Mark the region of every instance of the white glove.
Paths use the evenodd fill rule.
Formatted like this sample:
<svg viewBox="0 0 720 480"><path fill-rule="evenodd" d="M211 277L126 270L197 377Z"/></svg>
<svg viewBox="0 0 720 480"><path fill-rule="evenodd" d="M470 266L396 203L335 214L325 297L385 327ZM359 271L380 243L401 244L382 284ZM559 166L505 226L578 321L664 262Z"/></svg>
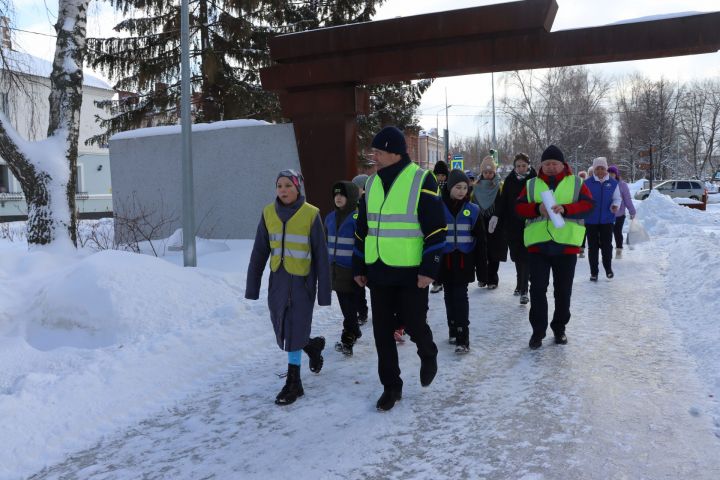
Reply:
<svg viewBox="0 0 720 480"><path fill-rule="evenodd" d="M492 216L489 221L488 227L488 231L491 235L495 230L498 222L498 217L496 216Z"/></svg>

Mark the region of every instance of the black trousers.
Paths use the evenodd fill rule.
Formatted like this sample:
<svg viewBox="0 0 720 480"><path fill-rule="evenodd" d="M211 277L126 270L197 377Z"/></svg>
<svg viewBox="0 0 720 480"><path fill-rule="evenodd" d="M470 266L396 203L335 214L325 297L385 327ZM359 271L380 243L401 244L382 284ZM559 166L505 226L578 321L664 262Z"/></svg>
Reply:
<svg viewBox="0 0 720 480"><path fill-rule="evenodd" d="M496 285L499 283L499 279L498 274L500 262L492 260L486 259L485 261L481 261L479 265L479 271L477 272L478 280L484 282L488 284L492 284Z"/></svg>
<svg viewBox="0 0 720 480"><path fill-rule="evenodd" d="M599 224L595 225L586 225L587 238L588 244L588 256L591 275L598 275L599 268L598 265L600 251L602 254L602 263L604 268L607 273L612 271L612 247L613 224Z"/></svg>
<svg viewBox="0 0 720 480"><path fill-rule="evenodd" d="M613 231L615 242L616 248L623 249L623 239L622 230L627 216L623 215L616 218L615 223L613 227Z"/></svg>
<svg viewBox="0 0 720 480"><path fill-rule="evenodd" d="M436 357L438 351L433 339L432 331L427 323L428 293L428 288L420 289L415 286L370 286L374 338L378 357L378 371L381 384L386 388L396 388L401 387L403 383L400 374L397 347L394 336L398 321L395 317L396 311L399 317L399 322L404 326L412 341L416 344L418 356L423 359Z"/></svg>
<svg viewBox="0 0 720 480"><path fill-rule="evenodd" d="M508 243L511 260L514 262L516 271L516 288L523 294L527 294L528 290L528 285L529 273L527 263L527 258L528 254L522 238L508 238Z"/></svg>
<svg viewBox="0 0 720 480"><path fill-rule="evenodd" d="M343 316L343 331L356 337L360 335L360 330L358 322L358 312L356 300L356 291L348 292L336 292Z"/></svg>
<svg viewBox="0 0 720 480"><path fill-rule="evenodd" d="M533 331L533 336L540 338L545 338L548 322L548 314L547 289L549 285L550 272L552 272L553 280L555 308L552 321L550 326L555 335L561 335L565 333L565 329L570 319L570 307L572 291L572 287L577 259L577 255L567 255L563 254L550 256L537 253L530 253L528 262L530 274L530 290L531 306L529 314L529 318Z"/></svg>
<svg viewBox="0 0 720 480"><path fill-rule="evenodd" d="M366 288L357 286L355 290L355 295L357 312L359 316L364 317L368 317L368 306L366 296Z"/></svg>
<svg viewBox="0 0 720 480"><path fill-rule="evenodd" d="M456 337L458 327L467 328L469 325L469 311L468 284L462 283L458 284L444 283L443 288L449 334L450 337Z"/></svg>

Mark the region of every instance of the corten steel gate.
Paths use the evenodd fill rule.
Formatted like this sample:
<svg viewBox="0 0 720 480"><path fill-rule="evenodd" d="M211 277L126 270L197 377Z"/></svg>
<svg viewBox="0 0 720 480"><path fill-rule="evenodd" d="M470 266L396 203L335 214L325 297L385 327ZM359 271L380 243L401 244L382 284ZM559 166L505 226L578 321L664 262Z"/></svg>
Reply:
<svg viewBox="0 0 720 480"><path fill-rule="evenodd" d="M325 211L330 207L330 187L334 181L351 178L356 174L357 144L357 115L367 113L369 106L368 92L358 86L416 79L643 59L715 52L720 50L720 12L649 21L561 31L550 33L558 8L556 0L526 0L501 4L329 28L278 36L271 40L270 51L275 64L261 70L263 88L279 93L283 115L293 121L302 170L306 180L308 198Z"/></svg>

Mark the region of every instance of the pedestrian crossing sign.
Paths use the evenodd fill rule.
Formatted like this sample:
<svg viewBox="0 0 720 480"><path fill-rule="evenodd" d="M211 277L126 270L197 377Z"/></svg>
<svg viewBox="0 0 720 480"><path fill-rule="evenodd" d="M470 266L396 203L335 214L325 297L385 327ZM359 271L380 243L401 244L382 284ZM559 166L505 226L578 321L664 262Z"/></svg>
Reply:
<svg viewBox="0 0 720 480"><path fill-rule="evenodd" d="M463 156L461 155L454 155L451 161L451 169L455 169L464 170L464 163Z"/></svg>

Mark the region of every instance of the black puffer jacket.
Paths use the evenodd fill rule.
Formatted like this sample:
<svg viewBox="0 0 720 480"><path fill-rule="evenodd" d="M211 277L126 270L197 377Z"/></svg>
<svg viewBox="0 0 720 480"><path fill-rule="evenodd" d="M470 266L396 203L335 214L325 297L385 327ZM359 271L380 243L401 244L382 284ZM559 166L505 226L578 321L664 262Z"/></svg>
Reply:
<svg viewBox="0 0 720 480"><path fill-rule="evenodd" d="M456 251L443 255L441 262L440 278L439 279L441 283L450 284L467 284L475 282L475 273L478 268L478 262L484 258L484 251L486 247L485 240L485 224L479 216L472 230L472 234L476 240L476 245L474 251L468 254ZM455 217L465 203L470 201L470 194L469 192L465 200L459 201L451 199L448 191L445 187L442 192L444 204Z"/></svg>
<svg viewBox="0 0 720 480"><path fill-rule="evenodd" d="M525 219L518 216L515 212L515 207L517 199L524 188L528 179L538 176L531 166L528 173L523 180L518 179L514 169L505 179L500 199L501 207L504 214L504 220L502 226L508 242L518 241L522 241L525 224Z"/></svg>

